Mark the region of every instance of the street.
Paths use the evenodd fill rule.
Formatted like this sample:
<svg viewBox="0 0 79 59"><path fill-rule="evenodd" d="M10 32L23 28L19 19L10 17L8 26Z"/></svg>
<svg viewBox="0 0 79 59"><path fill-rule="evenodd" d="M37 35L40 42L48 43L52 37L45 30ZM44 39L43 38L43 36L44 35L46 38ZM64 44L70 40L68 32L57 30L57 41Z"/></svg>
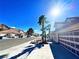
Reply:
<svg viewBox="0 0 79 59"><path fill-rule="evenodd" d="M33 38L29 37L31 38L22 38L12 39L0 40L0 51L3 50L16 46L29 41L35 39Z"/></svg>

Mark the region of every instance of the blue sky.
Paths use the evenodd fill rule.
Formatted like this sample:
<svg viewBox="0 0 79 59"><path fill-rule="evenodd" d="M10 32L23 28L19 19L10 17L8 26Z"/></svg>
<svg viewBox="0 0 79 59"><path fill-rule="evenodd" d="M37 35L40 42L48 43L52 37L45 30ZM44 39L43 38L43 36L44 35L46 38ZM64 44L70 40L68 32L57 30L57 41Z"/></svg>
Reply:
<svg viewBox="0 0 79 59"><path fill-rule="evenodd" d="M38 22L38 20L39 16L43 14L46 15L47 20L51 23L52 27L51 31L52 30L53 30L54 27L53 26L55 21L63 21L66 19L64 18L75 16L79 16L79 5L78 7L79 3L79 0L0 0L0 24L5 24L11 27L15 27L19 29L23 29L23 30L27 31L27 29L31 27L37 32L41 31L40 30L40 27L37 22ZM50 15L50 10L56 6L56 5L61 9L60 14L61 15L58 15L55 19L54 16Z"/></svg>

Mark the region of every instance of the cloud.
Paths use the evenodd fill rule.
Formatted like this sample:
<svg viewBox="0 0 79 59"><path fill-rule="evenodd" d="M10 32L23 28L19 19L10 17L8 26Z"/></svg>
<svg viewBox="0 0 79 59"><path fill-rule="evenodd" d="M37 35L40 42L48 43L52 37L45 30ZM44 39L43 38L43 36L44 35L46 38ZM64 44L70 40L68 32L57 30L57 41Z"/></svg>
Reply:
<svg viewBox="0 0 79 59"><path fill-rule="evenodd" d="M41 31L39 30L34 30L36 34L37 33L41 34Z"/></svg>
<svg viewBox="0 0 79 59"><path fill-rule="evenodd" d="M17 28L15 27L10 27L13 28Z"/></svg>

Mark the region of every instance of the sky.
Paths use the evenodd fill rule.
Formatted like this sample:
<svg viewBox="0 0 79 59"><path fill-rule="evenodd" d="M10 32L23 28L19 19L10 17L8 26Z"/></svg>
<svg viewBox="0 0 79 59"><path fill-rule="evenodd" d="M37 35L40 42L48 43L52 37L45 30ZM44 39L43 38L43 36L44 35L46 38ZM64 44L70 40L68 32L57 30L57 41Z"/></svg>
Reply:
<svg viewBox="0 0 79 59"><path fill-rule="evenodd" d="M27 29L29 28L33 28L36 32L40 32L40 27L38 23L38 20L39 16L44 15L45 15L47 22L48 20L51 25L51 30L54 30L54 26L53 28L55 22L59 21L59 22L63 21L68 17L79 16L79 0L0 0L0 24L5 24L11 27L24 30L25 31L29 30ZM59 10L59 14L57 15L56 16L51 14L53 9L57 7Z"/></svg>

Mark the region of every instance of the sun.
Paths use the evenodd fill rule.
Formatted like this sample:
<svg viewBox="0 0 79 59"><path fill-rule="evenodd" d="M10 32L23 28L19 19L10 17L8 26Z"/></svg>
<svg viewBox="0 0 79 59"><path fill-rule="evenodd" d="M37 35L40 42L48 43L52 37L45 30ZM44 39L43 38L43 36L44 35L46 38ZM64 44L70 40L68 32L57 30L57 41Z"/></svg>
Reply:
<svg viewBox="0 0 79 59"><path fill-rule="evenodd" d="M60 10L61 12L60 8L56 7L52 9L51 8L50 14L55 17L60 15Z"/></svg>

